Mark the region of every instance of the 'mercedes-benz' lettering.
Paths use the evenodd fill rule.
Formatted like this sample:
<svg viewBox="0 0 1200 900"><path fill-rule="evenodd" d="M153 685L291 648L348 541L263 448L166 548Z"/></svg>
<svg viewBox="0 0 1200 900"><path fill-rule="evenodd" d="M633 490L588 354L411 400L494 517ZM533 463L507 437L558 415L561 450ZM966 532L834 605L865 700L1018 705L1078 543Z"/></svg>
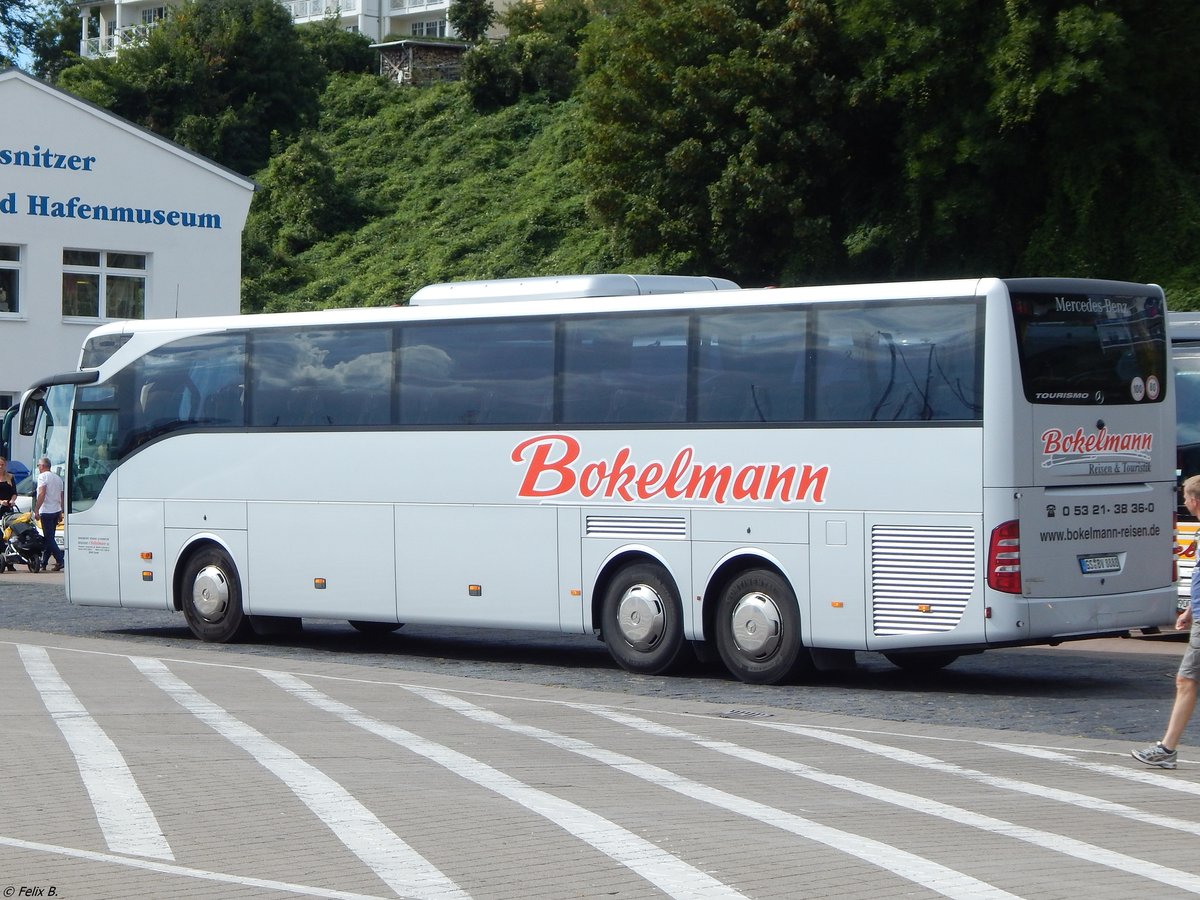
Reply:
<svg viewBox="0 0 1200 900"><path fill-rule="evenodd" d="M565 434L544 434L527 439L513 448L512 462L526 468L517 496L532 498L551 498L576 493L581 497L636 502L657 498L699 500L747 502L823 503L829 471L828 465L762 463L739 466L695 461L693 447L682 447L670 462L652 461L643 464L632 460L632 449L624 446L610 459L580 461L581 445L575 437Z"/></svg>
<svg viewBox="0 0 1200 900"><path fill-rule="evenodd" d="M1078 299L1063 297L1055 297L1055 311L1076 313L1099 314L1111 316L1128 317L1130 313L1130 304L1108 298L1084 298Z"/></svg>

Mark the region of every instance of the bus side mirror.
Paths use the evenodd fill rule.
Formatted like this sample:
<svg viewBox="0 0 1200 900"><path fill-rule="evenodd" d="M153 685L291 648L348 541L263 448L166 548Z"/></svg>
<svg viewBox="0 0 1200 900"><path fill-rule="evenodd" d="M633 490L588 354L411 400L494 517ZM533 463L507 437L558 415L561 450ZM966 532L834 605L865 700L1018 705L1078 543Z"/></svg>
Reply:
<svg viewBox="0 0 1200 900"><path fill-rule="evenodd" d="M20 434L24 436L33 436L35 431L39 413L44 406L44 399L46 390L43 386L29 392L23 399L21 404L19 428Z"/></svg>

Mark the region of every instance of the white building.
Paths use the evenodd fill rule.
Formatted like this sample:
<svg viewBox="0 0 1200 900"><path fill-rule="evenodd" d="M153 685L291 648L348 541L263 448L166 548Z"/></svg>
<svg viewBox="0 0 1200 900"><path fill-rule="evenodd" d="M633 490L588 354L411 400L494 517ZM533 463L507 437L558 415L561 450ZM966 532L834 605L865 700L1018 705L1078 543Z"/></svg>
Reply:
<svg viewBox="0 0 1200 900"><path fill-rule="evenodd" d="M374 43L389 37L442 38L458 37L447 18L450 0L280 0L297 24L322 21L327 15L336 14L344 30L363 34ZM123 47L140 42L179 0L104 0L96 3L80 2L82 24L81 55L87 58L113 55ZM509 5L508 0L494 0L493 4L499 11ZM493 28L493 37L502 34L502 29Z"/></svg>
<svg viewBox="0 0 1200 900"><path fill-rule="evenodd" d="M254 188L251 181L173 143L15 69L0 70L0 107L3 111L0 154L0 411L8 406L37 378L76 369L84 337L99 323L119 318L152 318L239 313L241 237Z"/></svg>

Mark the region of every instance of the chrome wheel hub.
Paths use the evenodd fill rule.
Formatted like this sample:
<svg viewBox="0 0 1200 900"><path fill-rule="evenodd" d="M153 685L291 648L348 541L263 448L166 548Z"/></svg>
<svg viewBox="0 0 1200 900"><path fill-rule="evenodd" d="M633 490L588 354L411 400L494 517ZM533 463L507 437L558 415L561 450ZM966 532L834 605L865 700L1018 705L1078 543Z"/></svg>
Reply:
<svg viewBox="0 0 1200 900"><path fill-rule="evenodd" d="M228 608L230 594L228 581L226 575L218 566L206 566L197 573L192 586L192 605L201 618L211 622L220 620Z"/></svg>
<svg viewBox="0 0 1200 900"><path fill-rule="evenodd" d="M645 651L655 646L663 636L666 622L665 604L657 592L645 584L636 584L627 589L619 602L617 609L617 626L624 640L636 650Z"/></svg>
<svg viewBox="0 0 1200 900"><path fill-rule="evenodd" d="M740 651L753 659L762 660L770 657L779 647L783 633L782 620L777 604L770 596L757 592L753 592L742 597L736 604L732 612L731 630L734 642Z"/></svg>

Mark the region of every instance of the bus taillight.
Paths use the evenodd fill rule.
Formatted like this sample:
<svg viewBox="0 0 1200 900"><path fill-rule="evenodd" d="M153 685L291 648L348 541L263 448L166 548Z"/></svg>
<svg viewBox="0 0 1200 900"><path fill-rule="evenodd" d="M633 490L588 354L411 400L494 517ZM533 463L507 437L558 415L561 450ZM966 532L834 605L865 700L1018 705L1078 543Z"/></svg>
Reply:
<svg viewBox="0 0 1200 900"><path fill-rule="evenodd" d="M1014 594L1021 594L1020 551L1019 526L1016 520L1005 522L993 529L990 539L987 566L987 585L994 590Z"/></svg>
<svg viewBox="0 0 1200 900"><path fill-rule="evenodd" d="M1178 560L1181 550L1179 543L1178 512L1173 513L1173 520L1172 533L1175 537L1174 551L1172 555L1172 582L1178 582ZM1193 547L1195 546L1195 542L1193 542Z"/></svg>

